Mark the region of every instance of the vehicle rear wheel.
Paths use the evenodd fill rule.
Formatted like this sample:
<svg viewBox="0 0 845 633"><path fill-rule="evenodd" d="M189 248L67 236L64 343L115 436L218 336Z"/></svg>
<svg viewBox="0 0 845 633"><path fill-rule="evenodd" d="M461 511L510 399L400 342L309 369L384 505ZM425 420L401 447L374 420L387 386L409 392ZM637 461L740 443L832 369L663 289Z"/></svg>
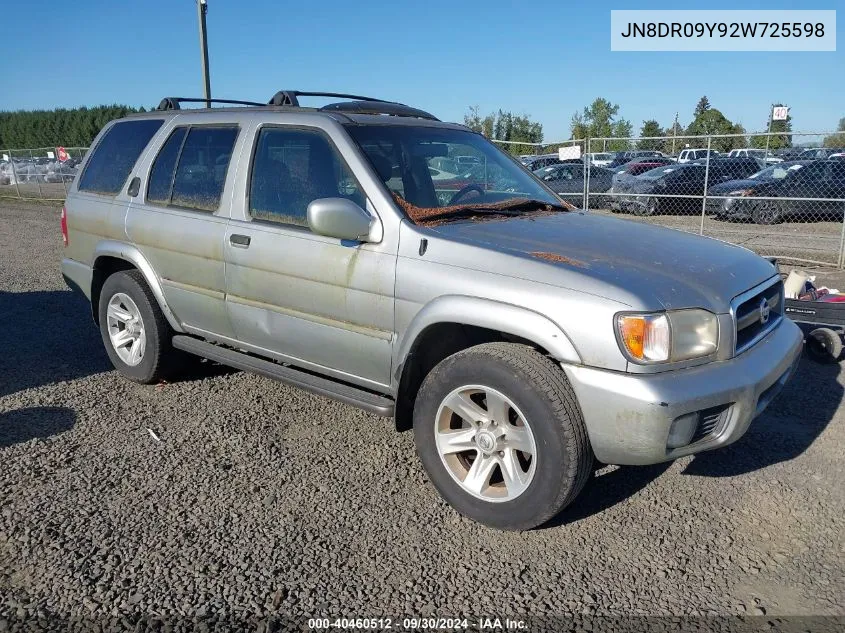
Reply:
<svg viewBox="0 0 845 633"><path fill-rule="evenodd" d="M810 356L818 362L827 363L832 363L838 361L843 351L843 344L842 339L839 333L829 328L818 328L810 332L807 338L807 349Z"/></svg>
<svg viewBox="0 0 845 633"><path fill-rule="evenodd" d="M781 221L782 212L780 206L776 201L770 200L757 201L753 206L752 213L752 218L755 223L762 225L772 225Z"/></svg>
<svg viewBox="0 0 845 633"><path fill-rule="evenodd" d="M542 524L558 513L578 495L592 472L593 457L580 409L573 391L559 365L533 348L515 343L488 343L467 349L445 359L430 372L417 395L414 412L414 435L418 454L434 485L447 502L462 514L494 528L506 530L526 530Z"/></svg>
<svg viewBox="0 0 845 633"><path fill-rule="evenodd" d="M171 347L171 330L142 274L135 269L116 273L108 277L102 287L98 309L100 330L107 353L114 367L131 380L144 384L155 383L181 366L184 355Z"/></svg>

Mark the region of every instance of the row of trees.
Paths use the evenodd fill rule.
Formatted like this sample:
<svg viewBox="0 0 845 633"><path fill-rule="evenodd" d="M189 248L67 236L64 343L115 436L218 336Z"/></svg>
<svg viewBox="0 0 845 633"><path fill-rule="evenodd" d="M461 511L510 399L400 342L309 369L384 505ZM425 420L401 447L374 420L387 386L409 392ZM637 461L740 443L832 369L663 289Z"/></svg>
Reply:
<svg viewBox="0 0 845 633"><path fill-rule="evenodd" d="M84 147L90 145L96 135L107 122L134 112L144 111L144 108L138 109L123 105L112 105L87 108L5 112L0 112L0 149L30 148L63 146L68 147Z"/></svg>
<svg viewBox="0 0 845 633"><path fill-rule="evenodd" d="M707 97L703 95L694 109L691 123L685 127L676 120L664 129L657 120L652 119L643 122L636 145L636 149L665 151L670 153L678 151L688 143L700 144L700 140L688 138L694 136L720 135L712 139L711 148L724 152L737 148L766 146L766 136L749 136L741 124L732 122L719 110L712 107ZM602 148L611 151L631 149L631 140L622 140L634 136L631 122L618 116L619 106L603 98L597 98L591 105L573 115L570 127L572 138L607 138ZM790 116L785 120L771 122L771 132L778 134L769 138L768 146L771 150L792 146L792 121Z"/></svg>

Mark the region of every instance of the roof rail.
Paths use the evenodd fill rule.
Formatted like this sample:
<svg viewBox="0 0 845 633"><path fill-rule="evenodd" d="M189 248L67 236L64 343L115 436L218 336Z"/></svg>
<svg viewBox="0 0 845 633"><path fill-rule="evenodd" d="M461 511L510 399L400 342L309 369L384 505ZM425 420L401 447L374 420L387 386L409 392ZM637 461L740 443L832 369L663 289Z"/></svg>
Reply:
<svg viewBox="0 0 845 633"><path fill-rule="evenodd" d="M221 99L189 98L179 97L165 97L155 109L159 111L164 110L181 110L180 103L217 103L238 105L259 106L264 106L265 104L257 102L237 100Z"/></svg>
<svg viewBox="0 0 845 633"><path fill-rule="evenodd" d="M380 102L374 105L371 101L353 101L333 103L324 106L319 110L363 114L375 114L410 117L436 121L440 121L431 114L425 111L402 104L389 102Z"/></svg>
<svg viewBox="0 0 845 633"><path fill-rule="evenodd" d="M268 103L269 105L280 106L288 106L299 107L298 96L341 98L350 99L361 101L383 103L393 103L387 101L370 97L340 93L298 91L282 90L275 93Z"/></svg>

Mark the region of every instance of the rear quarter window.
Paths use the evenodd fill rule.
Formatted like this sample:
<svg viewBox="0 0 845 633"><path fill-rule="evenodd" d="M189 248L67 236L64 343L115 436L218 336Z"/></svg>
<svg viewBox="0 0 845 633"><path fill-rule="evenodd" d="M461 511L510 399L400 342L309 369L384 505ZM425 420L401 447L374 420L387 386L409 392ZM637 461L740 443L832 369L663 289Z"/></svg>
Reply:
<svg viewBox="0 0 845 633"><path fill-rule="evenodd" d="M104 135L93 151L79 180L78 190L103 195L116 195L124 185L140 155L151 139L163 124L162 119L142 119L115 123Z"/></svg>

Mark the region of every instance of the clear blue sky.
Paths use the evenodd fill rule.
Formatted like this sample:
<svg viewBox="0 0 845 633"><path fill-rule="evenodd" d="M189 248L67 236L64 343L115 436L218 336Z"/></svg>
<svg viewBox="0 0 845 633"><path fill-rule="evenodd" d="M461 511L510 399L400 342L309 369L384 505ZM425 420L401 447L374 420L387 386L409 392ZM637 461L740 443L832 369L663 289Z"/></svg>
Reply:
<svg viewBox="0 0 845 633"><path fill-rule="evenodd" d="M483 113L499 108L527 114L543 123L546 141L568 138L571 115L600 95L621 106L620 114L633 122L637 133L644 119L654 118L667 127L678 110L681 124L688 124L697 99L704 95L731 120L740 122L750 131L765 128L769 103L779 100L792 106L793 130L833 129L845 112L845 56L841 37L836 53L610 53L610 10L614 8L798 9L799 3L787 1L703 2L528 2L456 0L341 2L334 0L303 2L207 0L212 96L266 101L277 89L305 89L359 93L397 100L429 110L444 120L461 120L469 105L478 105ZM64 107L110 103L153 106L164 96L202 96L195 0L84 0L72 2L4 2L0 19L1 110ZM844 5L829 0L801 8L836 9Z"/></svg>

